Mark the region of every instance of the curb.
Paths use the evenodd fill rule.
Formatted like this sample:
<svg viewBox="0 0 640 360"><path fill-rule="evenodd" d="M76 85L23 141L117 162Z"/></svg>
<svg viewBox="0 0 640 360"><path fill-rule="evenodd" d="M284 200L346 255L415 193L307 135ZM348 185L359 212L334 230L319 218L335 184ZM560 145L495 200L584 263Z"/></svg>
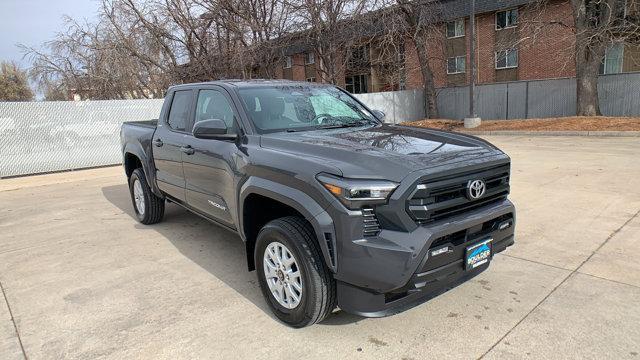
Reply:
<svg viewBox="0 0 640 360"><path fill-rule="evenodd" d="M595 137L640 137L640 131L459 131L463 133L473 135L503 135L512 136L516 135L523 136L572 136Z"/></svg>

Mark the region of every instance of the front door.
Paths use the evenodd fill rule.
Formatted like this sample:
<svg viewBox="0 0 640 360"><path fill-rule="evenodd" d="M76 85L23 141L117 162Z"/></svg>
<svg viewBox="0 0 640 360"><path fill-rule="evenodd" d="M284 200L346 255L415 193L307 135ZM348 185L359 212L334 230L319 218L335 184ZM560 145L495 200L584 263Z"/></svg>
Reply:
<svg viewBox="0 0 640 360"><path fill-rule="evenodd" d="M189 206L202 213L229 226L233 226L234 222L232 216L236 208L236 202L234 188L235 175L237 171L237 161L241 154L235 142L230 140L198 139L190 135L188 141L194 150L191 155L183 154L183 166L186 183L186 201ZM237 120L237 113L230 98L224 89L216 87L198 90L194 124L201 120L216 119L223 120L227 125L227 133L232 134L238 131Z"/></svg>
<svg viewBox="0 0 640 360"><path fill-rule="evenodd" d="M183 149L187 135L187 130L189 126L189 117L192 105L192 90L174 91L168 114L159 119L158 124L153 140L153 153L156 170L156 175L158 187L166 194L179 201L185 202L185 181L182 161Z"/></svg>

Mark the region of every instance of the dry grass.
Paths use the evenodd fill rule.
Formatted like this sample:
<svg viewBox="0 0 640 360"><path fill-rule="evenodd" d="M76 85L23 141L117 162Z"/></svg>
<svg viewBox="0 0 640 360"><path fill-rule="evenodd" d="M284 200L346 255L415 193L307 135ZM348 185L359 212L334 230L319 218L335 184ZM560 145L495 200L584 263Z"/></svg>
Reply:
<svg viewBox="0 0 640 360"><path fill-rule="evenodd" d="M498 131L502 130L509 131L640 131L640 117L606 117L568 117L537 119L515 120L498 120L482 121L481 126L473 129L465 129L462 121L447 120L441 119L428 119L404 123L403 125L422 127L426 127L456 131Z"/></svg>

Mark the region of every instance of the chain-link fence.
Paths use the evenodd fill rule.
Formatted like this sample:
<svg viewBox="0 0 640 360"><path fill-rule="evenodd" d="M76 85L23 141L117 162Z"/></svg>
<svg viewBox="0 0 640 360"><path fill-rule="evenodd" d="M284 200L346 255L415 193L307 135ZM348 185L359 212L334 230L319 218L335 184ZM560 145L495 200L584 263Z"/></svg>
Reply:
<svg viewBox="0 0 640 360"><path fill-rule="evenodd" d="M163 99L157 100L124 100L73 102L26 102L22 103L0 102L0 177L30 174L116 164L120 163L122 158L119 137L120 125L125 121L147 120L159 117Z"/></svg>

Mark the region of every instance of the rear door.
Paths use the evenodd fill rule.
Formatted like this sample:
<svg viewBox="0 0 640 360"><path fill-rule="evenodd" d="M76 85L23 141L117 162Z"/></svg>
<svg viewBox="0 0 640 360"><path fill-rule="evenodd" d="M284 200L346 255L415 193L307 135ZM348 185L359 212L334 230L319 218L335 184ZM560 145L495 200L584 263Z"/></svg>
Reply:
<svg viewBox="0 0 640 360"><path fill-rule="evenodd" d="M238 159L243 156L234 140L199 139L189 135L188 143L193 147L193 153L189 155L183 155L183 165L186 183L186 201L189 206L211 218L232 227L235 225L231 214L235 214L236 204L234 185L236 178ZM209 86L196 92L195 123L201 120L216 119L223 120L227 126L227 134L238 134L238 112L225 89L215 86Z"/></svg>
<svg viewBox="0 0 640 360"><path fill-rule="evenodd" d="M187 132L190 127L190 122L193 104L193 90L180 90L173 92L170 99L171 103L169 108L160 120L153 139L153 153L156 170L156 178L159 189L176 200L183 202L185 201L185 181L182 161L183 151L185 151Z"/></svg>

